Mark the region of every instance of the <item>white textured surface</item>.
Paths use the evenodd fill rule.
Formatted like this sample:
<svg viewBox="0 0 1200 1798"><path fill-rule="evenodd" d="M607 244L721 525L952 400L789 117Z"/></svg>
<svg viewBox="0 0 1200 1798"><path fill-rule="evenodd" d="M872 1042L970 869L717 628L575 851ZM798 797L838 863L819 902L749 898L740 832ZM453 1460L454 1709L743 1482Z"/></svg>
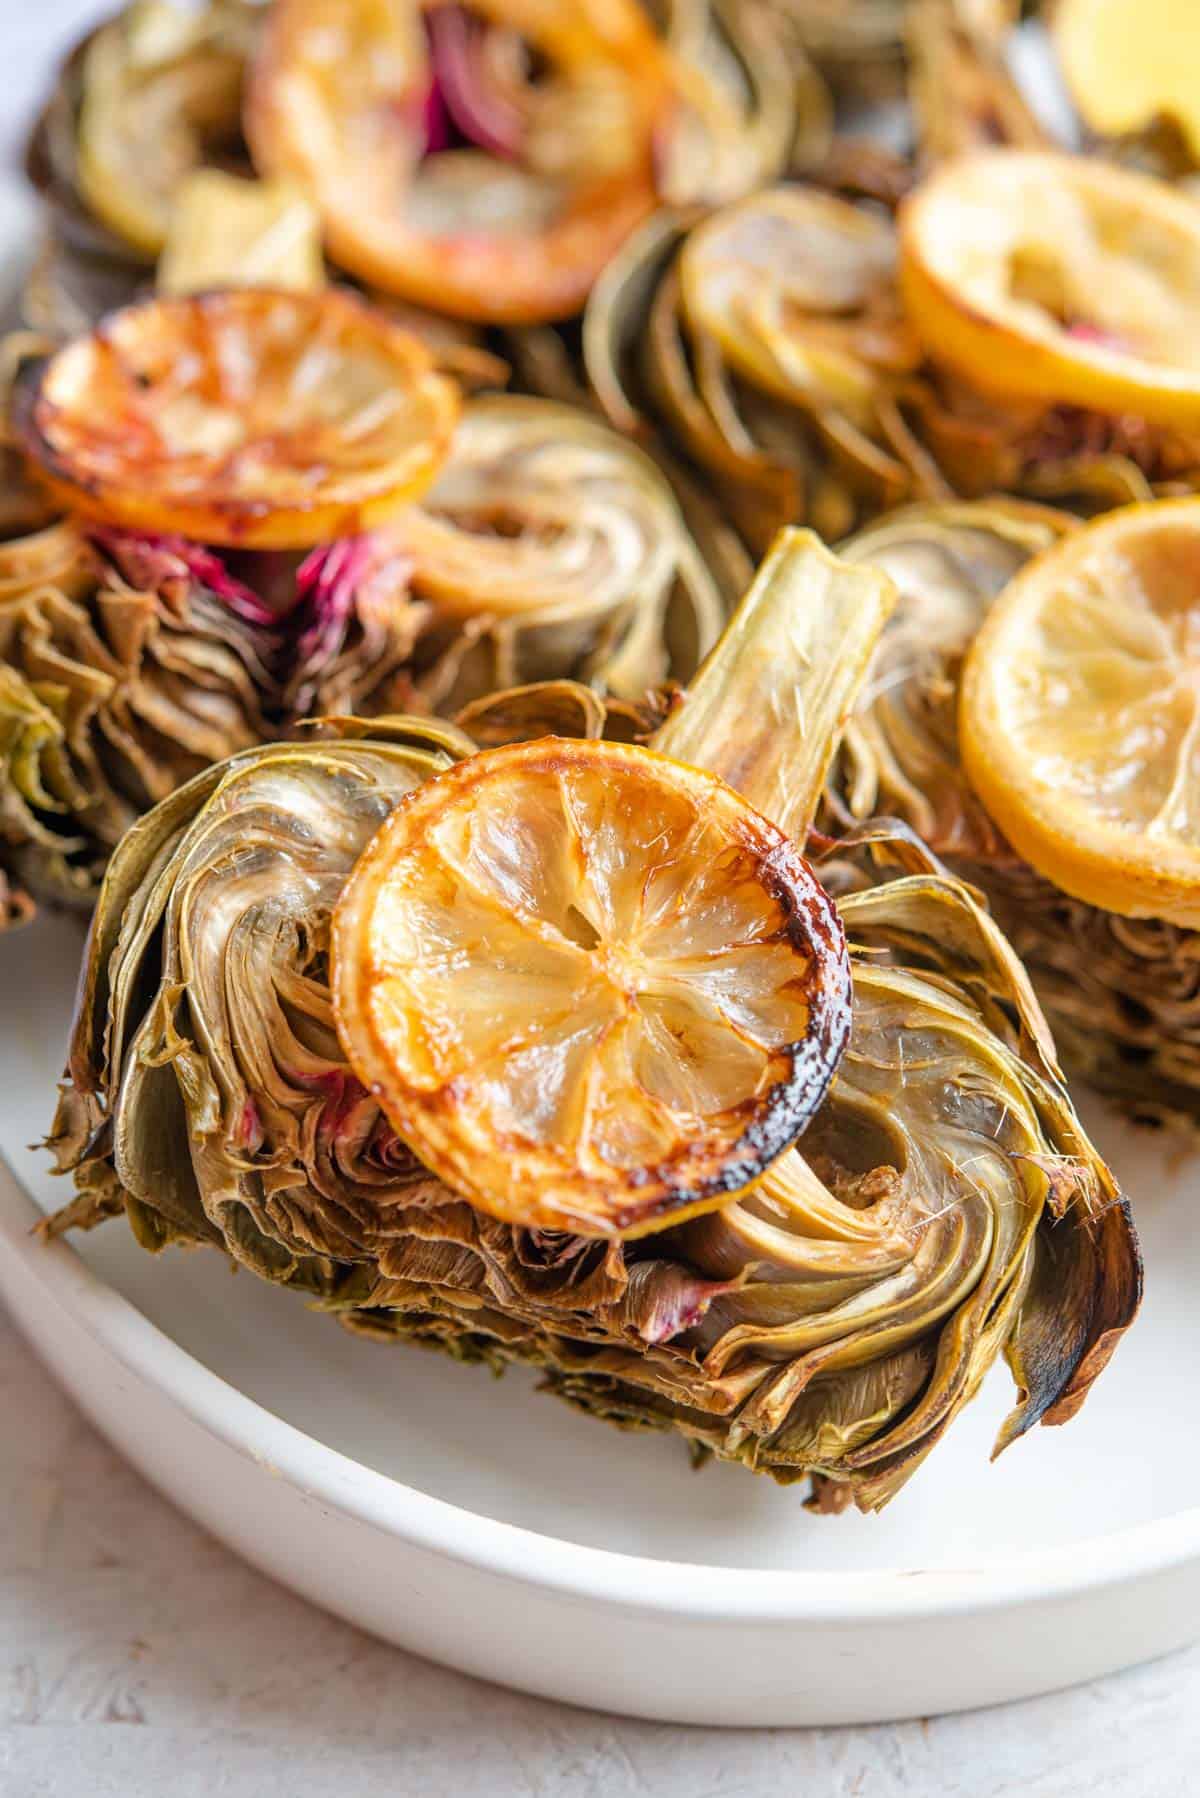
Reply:
<svg viewBox="0 0 1200 1798"><path fill-rule="evenodd" d="M953 1718L857 1730L712 1732L609 1719L505 1693L379 1645L267 1583L168 1506L116 1457L63 1399L0 1315L0 1798L347 1798L368 1790L433 1798L742 1798L805 1792L821 1798L1177 1798L1193 1791L1200 1757L1200 1649L1062 1696Z"/></svg>

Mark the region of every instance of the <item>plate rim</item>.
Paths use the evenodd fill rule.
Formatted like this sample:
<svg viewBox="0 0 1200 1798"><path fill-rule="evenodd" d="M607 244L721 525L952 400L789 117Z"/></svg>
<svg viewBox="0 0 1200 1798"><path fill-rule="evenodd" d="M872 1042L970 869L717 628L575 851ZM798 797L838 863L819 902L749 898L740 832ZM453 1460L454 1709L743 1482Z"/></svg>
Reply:
<svg viewBox="0 0 1200 1798"><path fill-rule="evenodd" d="M235 1452L268 1470L305 1496L385 1535L495 1577L613 1610L735 1624L890 1624L1000 1611L1063 1600L1145 1579L1200 1559L1200 1505L1073 1543L1009 1557L990 1565L849 1570L742 1568L645 1556L578 1543L485 1515L419 1489L350 1457L274 1413L207 1367L93 1270L66 1240L44 1241L32 1233L43 1213L0 1148L0 1295L15 1272L36 1283L47 1300L61 1306L135 1380L154 1388L187 1418Z"/></svg>

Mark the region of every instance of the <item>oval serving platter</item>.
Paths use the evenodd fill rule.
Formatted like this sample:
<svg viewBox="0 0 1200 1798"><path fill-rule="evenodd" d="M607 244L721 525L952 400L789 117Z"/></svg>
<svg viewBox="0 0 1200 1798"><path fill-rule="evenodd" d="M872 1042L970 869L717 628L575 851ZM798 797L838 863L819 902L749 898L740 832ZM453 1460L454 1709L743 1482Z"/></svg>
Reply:
<svg viewBox="0 0 1200 1798"><path fill-rule="evenodd" d="M906 1490L881 1516L810 1517L798 1492L726 1465L693 1472L678 1441L617 1433L537 1393L533 1377L513 1371L501 1382L423 1350L366 1343L201 1250L146 1256L121 1222L49 1247L30 1231L67 1194L31 1141L47 1124L64 1047L83 926L62 916L0 941L0 1151L0 1292L33 1344L92 1421L167 1495L246 1558L306 1596L382 1637L472 1673L567 1701L661 1719L733 1725L841 1724L950 1710L1039 1693L1161 1653L1200 1633L1200 1450L1192 1429L1200 1352L1200 1163L1169 1166L1158 1145L1093 1112L1090 1120L1135 1200L1147 1257L1147 1307L1078 1418L1067 1428L1035 1431L993 1466L989 1446L1009 1397L1002 1368Z"/></svg>

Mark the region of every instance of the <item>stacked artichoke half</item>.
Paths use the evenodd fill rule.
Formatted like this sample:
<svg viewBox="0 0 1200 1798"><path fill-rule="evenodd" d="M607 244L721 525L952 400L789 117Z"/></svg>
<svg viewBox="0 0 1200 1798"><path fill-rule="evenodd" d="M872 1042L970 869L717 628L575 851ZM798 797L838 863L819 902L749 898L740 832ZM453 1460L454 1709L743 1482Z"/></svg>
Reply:
<svg viewBox="0 0 1200 1798"><path fill-rule="evenodd" d="M586 414L537 399L491 395L467 402L448 459L432 490L392 525L298 555L216 551L174 536L151 536L68 520L0 544L0 870L6 878L0 928L26 918L33 896L91 902L107 856L136 817L199 770L243 748L292 735L302 720L330 712L368 715L410 706L450 713L495 689L547 678L579 676L599 691L630 701L670 679L685 679L717 637L726 608L665 479L641 452Z"/></svg>
<svg viewBox="0 0 1200 1798"><path fill-rule="evenodd" d="M1195 930L1162 918L1124 916L1071 896L1031 867L1007 842L971 786L959 760L958 697L963 660L990 606L1021 566L1077 527L1069 515L1008 499L907 508L865 530L842 547L847 559L887 571L902 599L885 632L834 764L825 800L830 829L847 829L881 811L905 820L963 879L978 887L1031 973L1067 1065L1140 1121L1172 1124L1194 1134L1200 1122L1200 938Z"/></svg>
<svg viewBox="0 0 1200 1798"><path fill-rule="evenodd" d="M357 859L398 801L486 744L553 733L644 733L652 717L560 682L477 703L465 729L410 717L327 724L316 738L250 749L195 777L133 826L112 858L100 896L52 1148L78 1190L59 1223L91 1224L122 1211L147 1249L201 1242L310 1299L364 1335L429 1342L464 1360L535 1362L561 1397L624 1426L674 1428L695 1446L790 1481L810 1476L821 1508L878 1507L897 1491L1003 1354L1019 1391L999 1443L1073 1414L1134 1313L1140 1292L1137 1248L1123 1199L1073 1114L1041 1015L1014 953L964 885L946 874L903 825L874 825L838 849L840 885L878 861L872 880L840 901L854 981L847 1045L798 1145L767 1151L753 1178L717 1207L627 1240L616 1230L589 1235L498 1221L422 1167L348 1061L330 989L330 919ZM689 694L647 738L652 749L720 775L799 843L805 838L835 740L892 599L886 580L836 562L801 532L778 544ZM515 1192L508 1210L536 1216L538 1195Z"/></svg>

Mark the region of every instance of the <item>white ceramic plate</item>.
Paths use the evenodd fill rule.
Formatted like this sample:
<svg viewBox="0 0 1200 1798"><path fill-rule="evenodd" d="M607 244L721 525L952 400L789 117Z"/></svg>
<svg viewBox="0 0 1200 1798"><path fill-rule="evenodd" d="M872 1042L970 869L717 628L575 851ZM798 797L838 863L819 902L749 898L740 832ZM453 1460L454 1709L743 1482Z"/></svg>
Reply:
<svg viewBox="0 0 1200 1798"><path fill-rule="evenodd" d="M882 1517L810 1518L797 1494L731 1466L692 1472L677 1441L619 1434L534 1391L534 1379L513 1371L502 1382L419 1349L368 1344L203 1250L147 1257L119 1221L67 1246L46 1247L28 1233L38 1213L68 1196L28 1144L48 1123L83 935L78 921L59 917L0 941L0 1145L15 1177L0 1169L0 1291L43 1356L96 1424L168 1495L249 1559L307 1596L384 1637L479 1675L574 1702L658 1718L725 1724L832 1724L942 1711L1028 1695L1115 1669L1200 1635L1200 1452L1195 1385L1200 1349L1200 1168L1171 1172L1154 1146L1094 1117L1099 1136L1137 1200L1149 1271L1147 1308L1075 1423L1034 1433L991 1466L989 1444L1010 1398L1003 1370Z"/></svg>

